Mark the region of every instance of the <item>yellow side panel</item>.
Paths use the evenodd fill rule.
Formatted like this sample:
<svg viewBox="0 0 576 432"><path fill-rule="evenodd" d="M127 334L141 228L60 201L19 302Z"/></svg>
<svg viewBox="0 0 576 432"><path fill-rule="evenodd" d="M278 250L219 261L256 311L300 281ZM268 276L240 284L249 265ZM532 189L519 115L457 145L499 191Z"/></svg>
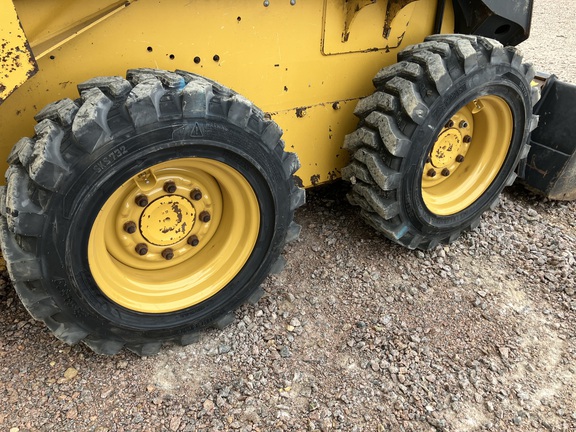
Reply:
<svg viewBox="0 0 576 432"><path fill-rule="evenodd" d="M1 66L0 77L0 103L6 99L14 90L30 78L37 70L37 66L29 48L26 37L20 23L12 1L8 0L0 0L0 62Z"/></svg>
<svg viewBox="0 0 576 432"><path fill-rule="evenodd" d="M0 106L0 159L4 159L11 146L22 136L33 134L33 115L46 104L64 97L77 98L76 84L99 75L124 75L126 69L140 67L187 70L215 80L245 96L270 115L283 129L287 149L298 153L303 167L297 173L305 187L335 179L346 162L347 154L341 148L346 134L354 130L358 120L351 114L358 99L373 93L372 79L379 69L396 62L396 54L409 44L421 42L433 30L437 0L389 0L393 3L409 3L394 16L388 38L384 38L386 0L366 5L351 15L345 0L298 0L293 6L290 1L176 0L137 0L104 15L111 8L118 7L118 3L101 0L97 9L91 7L84 32L78 30L78 10L72 7L73 17L59 19L64 25L52 26L50 32L41 31L41 23L50 23L50 17L41 15L38 11L67 11L58 5L70 5L70 0L28 0L16 3L24 28L33 27L36 35L50 34L52 38L40 37L44 55L39 61L40 73ZM443 30L450 31L453 27L452 8L449 0ZM50 39L63 41L51 50L45 46ZM347 28L350 34L345 42L342 36Z"/></svg>

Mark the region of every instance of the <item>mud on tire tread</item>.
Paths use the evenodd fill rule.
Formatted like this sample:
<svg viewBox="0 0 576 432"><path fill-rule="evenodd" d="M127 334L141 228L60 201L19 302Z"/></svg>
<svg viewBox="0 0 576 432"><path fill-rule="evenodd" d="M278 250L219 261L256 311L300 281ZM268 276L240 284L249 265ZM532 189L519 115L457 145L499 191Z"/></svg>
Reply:
<svg viewBox="0 0 576 432"><path fill-rule="evenodd" d="M351 152L351 163L341 171L344 179L353 183L348 198L350 203L361 208L361 214L365 221L393 241L412 249L431 249L442 243L450 243L456 240L462 231L478 225L482 213L497 202L500 191L516 179L515 169L529 151L528 134L537 126L537 117L532 115L532 106L539 98L538 90L529 86L535 72L532 66L524 62L518 49L502 46L499 42L479 36L463 35L435 35L427 37L425 42L408 47L398 55L398 63L383 69L374 77L375 92L358 103L355 113L360 120L358 129L346 137L344 147ZM410 171L407 159L415 152L422 152L430 142L423 143L413 140L418 130L424 127L437 128L451 117L444 106L443 97L453 91L454 87L470 79L490 81L491 74L509 75L515 80L526 111L520 125L524 129L519 131L521 142L515 150L513 163L504 178L497 177L498 189L489 200L467 214L462 221L444 226L437 226L426 217L417 217L406 201L406 178L418 174ZM489 74L483 75L483 70L490 70ZM432 111L444 113L440 117Z"/></svg>
<svg viewBox="0 0 576 432"><path fill-rule="evenodd" d="M234 320L233 310L226 310L210 321L169 332L160 333L126 330L121 323L105 323L95 326L79 317L78 306L68 307L47 270L48 266L44 261L44 242L61 241L51 237L54 209L52 203L68 188L75 187L70 177L80 178L88 159L102 148L113 149L117 143L153 125L184 119L209 119L226 122L259 139L268 148L282 170L288 186L289 213L285 217L282 238L270 253L273 257L270 267L276 269L282 260L280 255L285 244L298 238L300 227L292 221L294 210L305 202L304 191L296 186L292 178L299 165L296 155L285 152L280 128L244 97L217 83L184 71L171 72L152 69L132 69L127 72L127 79L120 77L96 77L77 86L82 98L75 101L65 99L48 105L37 114L36 135L32 138L24 138L15 145L9 157L10 168L7 173L7 185L0 194L2 214L0 218L0 240L4 257L16 290L24 305L34 318L43 321L58 338L70 344L82 341L96 353L110 355L115 354L125 347L139 355L154 355L166 341L186 345L198 339L199 329L212 326L222 328ZM254 303L264 294L257 283L241 301Z"/></svg>

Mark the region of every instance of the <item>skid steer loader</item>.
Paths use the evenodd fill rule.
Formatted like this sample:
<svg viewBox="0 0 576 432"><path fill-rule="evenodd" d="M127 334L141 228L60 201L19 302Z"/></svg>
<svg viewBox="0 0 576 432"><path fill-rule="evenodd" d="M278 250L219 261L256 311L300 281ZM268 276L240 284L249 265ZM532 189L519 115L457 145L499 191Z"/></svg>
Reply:
<svg viewBox="0 0 576 432"><path fill-rule="evenodd" d="M223 327L232 321L234 309L263 295L259 285L270 272L281 270L283 245L298 237L300 228L293 220L294 211L305 202L304 189L342 178L352 183L347 199L359 208L360 217L390 239L410 248L428 249L456 240L462 231L477 225L481 214L493 206L503 188L519 177L529 186L553 198L575 199L575 162L572 129L574 87L551 77L539 77L514 46L529 37L532 0L256 0L252 1L102 0L79 2L68 0L0 0L1 70L0 85L1 159L7 161L5 186L0 190L0 237L2 252L18 295L29 312L66 343L83 342L97 353L114 354L125 347L141 355L155 354L165 342L189 344L203 327Z"/></svg>

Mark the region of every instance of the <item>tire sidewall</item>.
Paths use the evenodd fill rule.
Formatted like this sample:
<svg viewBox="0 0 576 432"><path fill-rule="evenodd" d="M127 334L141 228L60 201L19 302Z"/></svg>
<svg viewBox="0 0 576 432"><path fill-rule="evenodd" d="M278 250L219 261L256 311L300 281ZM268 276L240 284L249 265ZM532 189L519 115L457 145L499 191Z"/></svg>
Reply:
<svg viewBox="0 0 576 432"><path fill-rule="evenodd" d="M415 129L411 139L414 144L410 153L403 161L401 169L405 173L398 193L401 200L401 209L417 231L426 236L446 236L453 232L458 232L467 227L495 202L506 184L507 179L513 173L521 155L522 147L528 139L531 114L525 107L531 106L530 89L526 88L524 77L520 77L517 71L511 67L488 65L454 83L453 87L444 95L438 98L430 107L430 113L425 121ZM443 127L451 117L464 106L476 98L490 95L498 96L505 100L513 114L513 132L509 150L498 175L482 196L466 209L450 216L439 216L429 211L423 200L421 181L426 158L434 145Z"/></svg>
<svg viewBox="0 0 576 432"><path fill-rule="evenodd" d="M46 224L45 236L53 240L41 242L45 249L39 254L43 259L42 265L51 270L44 273L54 275L49 288L64 313L72 314L95 334L120 334L128 330L132 340L136 330L146 334L146 339L168 335L185 334L208 325L216 319L242 304L262 281L281 252L291 213L289 208L290 192L279 159L271 156L272 152L259 136L221 120L200 119L141 130L134 136L117 139L87 157L71 169L71 174L62 190L66 192L53 196L46 214L53 215L53 220ZM252 253L242 270L220 291L205 301L184 310L162 314L145 314L129 310L109 300L99 289L90 272L87 251L91 228L99 211L113 192L134 175L158 163L188 157L198 157L214 159L234 167L251 185L258 199L261 217L257 241Z"/></svg>

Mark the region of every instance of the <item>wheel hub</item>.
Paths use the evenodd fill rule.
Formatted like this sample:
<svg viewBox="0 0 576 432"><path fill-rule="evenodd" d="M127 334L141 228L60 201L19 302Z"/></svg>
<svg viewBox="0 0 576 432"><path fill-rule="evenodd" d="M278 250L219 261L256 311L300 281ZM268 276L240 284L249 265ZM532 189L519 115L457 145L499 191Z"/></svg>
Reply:
<svg viewBox="0 0 576 432"><path fill-rule="evenodd" d="M151 265L156 265L160 268L168 268L198 253L210 239L218 223L211 223L212 215L218 219L221 211L220 200L220 189L215 182L200 172L185 174L163 170L148 170L133 178L126 186L126 192L116 217L115 228L108 231L107 248L109 253L121 262L144 269L149 269Z"/></svg>
<svg viewBox="0 0 576 432"><path fill-rule="evenodd" d="M140 230L142 235L148 242L158 246L170 246L175 244L187 237L192 230L195 220L196 210L190 201L182 196L174 195L169 195L160 198L151 203L144 209L140 222Z"/></svg>
<svg viewBox="0 0 576 432"><path fill-rule="evenodd" d="M473 128L473 118L469 111L465 110L461 110L451 118L440 133L435 143L430 152L424 168L423 185L426 188L439 184L455 174L465 159L472 140Z"/></svg>
<svg viewBox="0 0 576 432"><path fill-rule="evenodd" d="M452 167L456 162L459 155L462 155L463 145L463 140L462 133L457 129L453 128L446 130L442 133L434 146L430 156L431 163L433 167L440 169Z"/></svg>

